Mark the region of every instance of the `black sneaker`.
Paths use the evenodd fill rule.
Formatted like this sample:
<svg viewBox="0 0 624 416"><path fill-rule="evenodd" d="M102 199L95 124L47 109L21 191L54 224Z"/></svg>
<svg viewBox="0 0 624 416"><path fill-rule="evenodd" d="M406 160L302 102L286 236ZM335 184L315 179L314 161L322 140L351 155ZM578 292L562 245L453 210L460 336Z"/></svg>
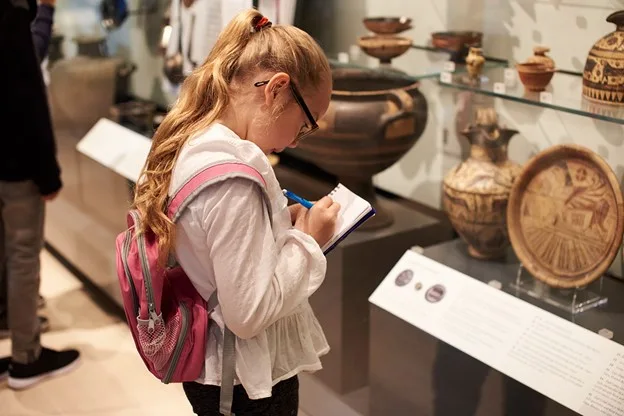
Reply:
<svg viewBox="0 0 624 416"><path fill-rule="evenodd" d="M40 330L41 333L49 332L50 328L50 324L49 319L43 316L39 316ZM10 331L8 328L7 322L3 320L1 321L0 322L0 339L6 338L10 337Z"/></svg>
<svg viewBox="0 0 624 416"><path fill-rule="evenodd" d="M3 357L5 358L0 358L0 381L3 381L8 377L9 373L9 366L11 359L10 357Z"/></svg>
<svg viewBox="0 0 624 416"><path fill-rule="evenodd" d="M8 384L10 388L18 390L29 388L46 379L66 374L75 369L79 363L79 358L80 354L77 350L55 351L43 347L39 358L34 362L26 365L17 363L12 361L9 367L9 375Z"/></svg>

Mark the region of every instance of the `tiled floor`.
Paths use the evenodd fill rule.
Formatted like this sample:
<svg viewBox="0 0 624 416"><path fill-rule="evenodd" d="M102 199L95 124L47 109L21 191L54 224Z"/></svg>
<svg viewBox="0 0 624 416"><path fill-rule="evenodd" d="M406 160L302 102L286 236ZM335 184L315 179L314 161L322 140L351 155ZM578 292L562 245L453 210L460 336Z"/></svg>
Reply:
<svg viewBox="0 0 624 416"><path fill-rule="evenodd" d="M125 324L116 317L103 311L92 299L78 280L49 254L45 251L42 255L42 293L47 299L46 315L50 318L52 330L42 336L42 344L57 349L76 347L82 352L82 363L76 371L66 376L45 382L29 390L17 392L8 388L5 382L0 384L0 416L45 416L52 415L75 416L128 416L193 415L180 385L163 385L146 371L135 350L133 342ZM9 340L0 340L0 356L8 355L10 349Z"/></svg>

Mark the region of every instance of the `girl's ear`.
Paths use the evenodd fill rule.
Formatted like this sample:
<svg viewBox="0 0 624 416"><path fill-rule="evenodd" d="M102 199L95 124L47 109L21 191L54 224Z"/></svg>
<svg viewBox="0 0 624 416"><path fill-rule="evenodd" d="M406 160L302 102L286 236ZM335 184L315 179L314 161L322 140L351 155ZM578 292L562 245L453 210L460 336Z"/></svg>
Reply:
<svg viewBox="0 0 624 416"><path fill-rule="evenodd" d="M279 72L272 76L264 90L265 96L265 103L269 106L273 105L276 99L280 93L288 89L290 84L290 79L289 75L283 72Z"/></svg>

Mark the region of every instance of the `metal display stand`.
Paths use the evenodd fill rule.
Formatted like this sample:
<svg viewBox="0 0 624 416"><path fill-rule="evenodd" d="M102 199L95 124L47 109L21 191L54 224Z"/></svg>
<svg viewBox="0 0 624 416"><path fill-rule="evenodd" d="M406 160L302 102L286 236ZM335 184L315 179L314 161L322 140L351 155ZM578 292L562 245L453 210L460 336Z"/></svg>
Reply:
<svg viewBox="0 0 624 416"><path fill-rule="evenodd" d="M608 297L603 292L603 281L604 277L601 277L591 284L587 286L570 289L562 289L554 288L541 281L534 278L520 263L518 267L515 280L509 286L515 290L517 296L521 293L542 301L574 315L578 314L605 304L608 302Z"/></svg>

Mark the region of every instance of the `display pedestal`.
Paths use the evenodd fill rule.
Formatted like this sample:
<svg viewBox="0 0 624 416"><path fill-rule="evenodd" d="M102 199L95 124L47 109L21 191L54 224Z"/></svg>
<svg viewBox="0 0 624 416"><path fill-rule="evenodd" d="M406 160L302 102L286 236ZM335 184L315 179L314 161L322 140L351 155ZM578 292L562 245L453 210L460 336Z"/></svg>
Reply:
<svg viewBox="0 0 624 416"><path fill-rule="evenodd" d="M604 293L609 293L609 303L577 314L571 314L539 298L524 293L514 294L511 285L516 282L519 262L510 248L506 259L499 261L480 261L469 256L465 245L460 239L425 248L423 256L469 277L449 274L438 268L429 273L420 262L420 271L409 284L399 287L393 275L384 280L384 294L396 290L413 300L407 303L404 296L387 297L386 305L395 305L396 310L419 310L420 314L401 316L372 302L370 315L369 416L404 415L462 416L571 416L577 413L501 372L515 371L528 377L541 388L557 392L559 399L573 402L588 415L609 414L592 412L585 394L568 396L563 384L597 395L596 406L612 406L610 393L618 383L619 371L624 368L615 357L612 365L601 360L609 360L613 352L595 346L604 344L600 334L620 345L624 344L624 321L623 317L624 285L615 279L605 277L602 283ZM427 303L414 284L438 276L448 290L440 303ZM504 295L489 288L473 291L467 287L484 286L474 282L465 282L471 278L497 288L532 305L525 305L522 310L537 306L542 312L520 324L526 314L503 300ZM493 350L486 356L502 368L498 371L467 353L440 340L431 334L432 328L462 344L481 354L489 347ZM577 349L591 352L586 355L595 361L588 365L580 358L566 369L579 376L582 389L568 379L559 360L567 361L570 355L576 354ZM531 365L513 367L516 352ZM561 382L541 385L539 381L561 376ZM496 343L504 344L511 339L515 341L513 347L495 348ZM427 332L409 320L428 323ZM482 294L479 305L474 306L474 293ZM579 326L573 331L559 330L567 325ZM572 323L549 325L560 318ZM515 322L524 329L514 333L512 328ZM549 318L544 310L558 316ZM483 337L480 332L491 334L491 338ZM519 319L512 318L514 313L520 314Z"/></svg>
<svg viewBox="0 0 624 416"><path fill-rule="evenodd" d="M584 288L560 289L550 287L545 283L536 279L528 273L521 263L518 267L516 280L510 285L517 294L521 293L543 301L564 311L574 315L608 303L608 297L603 294L603 277Z"/></svg>
<svg viewBox="0 0 624 416"><path fill-rule="evenodd" d="M436 219L381 197L379 202L394 216L394 222L390 227L372 231L354 232L328 255L327 275L324 283L309 300L323 328L331 349L330 353L322 359L323 370L316 373L316 377L338 394L344 394L366 386L368 381L369 313L368 298L375 288L407 249L415 245L424 247L451 239L451 229ZM309 199L317 199L330 192L334 185L316 180L294 170L278 165L276 173L281 185Z"/></svg>

